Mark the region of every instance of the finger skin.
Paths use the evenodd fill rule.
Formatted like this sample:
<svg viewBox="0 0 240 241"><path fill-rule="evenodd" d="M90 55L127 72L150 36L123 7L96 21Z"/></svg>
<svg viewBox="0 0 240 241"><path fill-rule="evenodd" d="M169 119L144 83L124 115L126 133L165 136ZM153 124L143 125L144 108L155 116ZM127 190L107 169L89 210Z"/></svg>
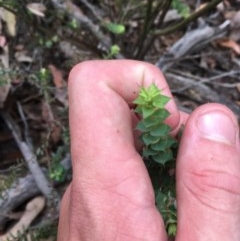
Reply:
<svg viewBox="0 0 240 241"><path fill-rule="evenodd" d="M219 104L208 104L200 107L192 113L187 122L184 130L178 154L177 165L177 193L178 215L178 229L176 241L186 241L190 240L199 241L215 241L219 240L230 241L240 241L240 232L239 228L240 224L240 155L239 132L237 121L233 113L227 108ZM205 136L206 133L199 129L199 124L202 116L208 117L204 120L210 120L217 117L217 121L209 124L212 129L217 129L222 133L231 133L231 127L234 131L234 141L229 141L217 135L209 136ZM223 123L226 115L231 122L227 126Z"/></svg>
<svg viewBox="0 0 240 241"><path fill-rule="evenodd" d="M90 61L82 63L73 68L69 77L70 126L71 140L71 149L73 169L73 179L70 190L65 194L60 217L58 240L79 240L83 241L92 240L103 240L127 241L133 240L166 241L166 235L163 222L155 206L154 194L148 174L140 156L135 149L133 136L132 115L129 107L137 96L141 86L147 86L154 82L167 95L171 97L170 91L163 76L157 68L152 65L135 61L124 60L120 61ZM180 126L181 116L174 102L170 101L167 106L171 116L166 120L173 130Z"/></svg>

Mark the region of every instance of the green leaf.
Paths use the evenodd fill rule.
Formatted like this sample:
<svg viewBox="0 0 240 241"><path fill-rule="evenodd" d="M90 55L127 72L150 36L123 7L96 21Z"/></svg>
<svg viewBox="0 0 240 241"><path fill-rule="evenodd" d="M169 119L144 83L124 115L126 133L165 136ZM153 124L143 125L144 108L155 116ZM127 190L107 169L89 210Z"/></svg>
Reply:
<svg viewBox="0 0 240 241"><path fill-rule="evenodd" d="M110 22L108 23L106 23L105 26L109 32L113 32L112 33L117 35L122 34L126 33L125 32L125 27L124 25Z"/></svg>
<svg viewBox="0 0 240 241"><path fill-rule="evenodd" d="M158 125L162 122L158 120L160 119L150 118L153 116L149 117L148 118L143 120L144 123L147 129L148 128L150 130L156 126L160 126Z"/></svg>
<svg viewBox="0 0 240 241"><path fill-rule="evenodd" d="M170 137L169 138L163 139L161 139L156 143L151 144L151 148L156 151L162 151L169 150L170 153L172 151L168 149L171 147L172 147L172 145L176 143L176 140Z"/></svg>
<svg viewBox="0 0 240 241"><path fill-rule="evenodd" d="M167 232L169 237L175 237L176 235L177 230L177 226L176 223L172 223L168 225Z"/></svg>
<svg viewBox="0 0 240 241"><path fill-rule="evenodd" d="M120 50L121 50L119 46L115 44L111 46L110 50L110 54L113 56L117 55L118 53L119 55Z"/></svg>
<svg viewBox="0 0 240 241"><path fill-rule="evenodd" d="M152 136L156 136L160 137L168 135L171 129L168 125L163 123L164 124L160 124L156 126L155 126L152 128L151 129L150 133Z"/></svg>
<svg viewBox="0 0 240 241"><path fill-rule="evenodd" d="M152 103L152 105L158 108L164 108L164 106L168 103L171 98L167 96L162 95L160 96L155 96L157 97L153 98Z"/></svg>
<svg viewBox="0 0 240 241"><path fill-rule="evenodd" d="M145 125L144 121L139 121L136 127L136 129L142 132L146 132L150 130L145 126Z"/></svg>
<svg viewBox="0 0 240 241"><path fill-rule="evenodd" d="M164 121L170 114L166 109L159 109L154 112L154 115L149 116L146 118L144 118L144 122L147 128L151 126L154 126L158 125Z"/></svg>
<svg viewBox="0 0 240 241"><path fill-rule="evenodd" d="M150 148L155 151L164 151L165 150L165 146L164 143L163 143L160 141L156 142L158 143L151 144Z"/></svg>
<svg viewBox="0 0 240 241"><path fill-rule="evenodd" d="M161 151L163 152L158 152L160 153L154 156L152 156L153 160L158 163L164 165L165 163L173 158L172 153L171 151Z"/></svg>
<svg viewBox="0 0 240 241"><path fill-rule="evenodd" d="M143 151L143 153L142 153L144 157L146 157L147 158L157 154L157 151L152 150L154 149L148 148L144 148Z"/></svg>
<svg viewBox="0 0 240 241"><path fill-rule="evenodd" d="M144 134L141 136L141 138L146 146L147 146L158 141L159 139L159 137L156 137L152 136L148 133Z"/></svg>
<svg viewBox="0 0 240 241"><path fill-rule="evenodd" d="M155 111L155 109L144 106L142 107L142 111L143 119L149 118L147 117L152 116Z"/></svg>
<svg viewBox="0 0 240 241"><path fill-rule="evenodd" d="M133 102L133 103L139 105L138 107L142 108L140 107L146 105L146 102L144 97L140 95L138 95L138 96Z"/></svg>
<svg viewBox="0 0 240 241"><path fill-rule="evenodd" d="M177 10L179 14L183 15L182 16L182 17L187 18L190 14L190 9L188 5L181 0L173 0L171 4L171 6L172 8Z"/></svg>
<svg viewBox="0 0 240 241"><path fill-rule="evenodd" d="M174 138L170 137L169 138L165 140L165 148L168 149L172 147L173 146L175 146L176 142L177 142Z"/></svg>

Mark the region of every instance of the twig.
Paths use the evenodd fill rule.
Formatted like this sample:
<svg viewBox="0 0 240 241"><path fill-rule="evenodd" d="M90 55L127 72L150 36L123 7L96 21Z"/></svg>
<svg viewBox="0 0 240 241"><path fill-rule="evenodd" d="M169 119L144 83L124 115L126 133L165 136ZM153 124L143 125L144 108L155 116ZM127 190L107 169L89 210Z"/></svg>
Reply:
<svg viewBox="0 0 240 241"><path fill-rule="evenodd" d="M24 137L27 143L33 151L33 145L32 141L30 137L29 131L29 127L27 122L26 119L21 103L18 101L17 100L17 105L18 111L24 126Z"/></svg>
<svg viewBox="0 0 240 241"><path fill-rule="evenodd" d="M229 88L233 88L237 86L237 83L225 83L227 84L222 83L218 83L214 82L214 84L212 81L225 77L232 76L230 77L240 78L237 76L233 76L239 74L240 74L240 71L232 71L224 73L219 74L208 78L204 78L196 76L194 76L190 74L183 73L179 71L173 71L174 74L176 74L176 76L181 76L184 78L192 79L193 81L187 85L181 88L171 90L175 93L180 93L194 86L201 84L205 84L207 83L222 86Z"/></svg>
<svg viewBox="0 0 240 241"><path fill-rule="evenodd" d="M208 86L203 83L199 82L193 80L193 78L189 78L185 76L182 76L178 74L169 73L165 73L165 75L168 81L168 83L171 89L174 94L178 93L179 95L179 90L182 90L180 94L187 95L188 99L191 99L200 103L216 102L221 103L228 106L233 112L238 113L239 111L239 106L230 100L213 90ZM185 89L185 90L182 89L186 87L184 86L191 86L191 88L189 91Z"/></svg>
<svg viewBox="0 0 240 241"><path fill-rule="evenodd" d="M135 51L134 56L136 56L136 58L139 58L139 54L141 51L143 47L144 43L146 39L147 34L151 25L151 21L150 17L152 14L153 0L148 0L147 3L145 14L144 22L142 31L141 31L140 35L136 44L136 48Z"/></svg>
<svg viewBox="0 0 240 241"><path fill-rule="evenodd" d="M152 20L152 24L155 19L157 15L156 13L157 13L161 10L162 10L157 25L159 27L161 26L168 11L171 5L172 1L168 0L167 2L163 2L163 5L159 4L156 8L155 13L152 15L156 15L154 19ZM153 44L157 36L155 35L150 36L150 40L145 42L147 43L145 45L141 50L137 57L140 59L141 59L145 56L147 52Z"/></svg>
<svg viewBox="0 0 240 241"><path fill-rule="evenodd" d="M56 205L58 205L60 201L59 195L57 193L51 186L51 185L43 173L41 168L37 160L37 158L32 149L28 146L26 142L22 141L15 128L15 125L13 121L9 115L5 113L1 113L6 123L11 131L14 138L27 164L30 171L33 175L37 185L39 189L45 196L49 201L54 201Z"/></svg>
<svg viewBox="0 0 240 241"><path fill-rule="evenodd" d="M96 7L92 5L92 4L85 0L81 0L79 1L83 3L81 4L84 4L92 13L96 19L100 22L102 22L102 18L100 16L99 18L99 13L100 11L96 9Z"/></svg>
<svg viewBox="0 0 240 241"><path fill-rule="evenodd" d="M18 222L9 230L7 232L5 235L0 236L0 241L10 241L15 240L16 236L17 238L19 234L23 235L32 222L38 215L43 209L45 205L45 201L44 197L40 196L38 196L29 201L22 216Z"/></svg>
<svg viewBox="0 0 240 241"><path fill-rule="evenodd" d="M29 174L24 177L22 177L17 180L12 184L10 188L6 190L1 194L2 198L0 200L0 231L2 231L6 223L9 219L10 218L7 218L9 215L14 209L28 200L40 194L41 192L35 181L33 174ZM54 182L54 186L58 186L62 183L71 181L71 163L70 156L69 152L61 162L61 164L66 172L66 176L64 180L58 182ZM43 168L42 171L44 172Z"/></svg>
<svg viewBox="0 0 240 241"><path fill-rule="evenodd" d="M181 58L188 53L193 52L202 48L210 42L216 39L223 37L227 31L228 28L230 24L230 20L227 20L219 26L215 27L211 27L207 25L201 28L196 29L186 33L181 39L180 39L157 61L156 66L160 68L163 72L165 72L180 58Z"/></svg>
<svg viewBox="0 0 240 241"><path fill-rule="evenodd" d="M204 7L195 12L181 22L176 24L176 25L171 26L164 29L162 29L154 31L154 35L159 35L157 36L170 34L186 26L191 22L194 21L205 13L217 6L219 3L223 1L224 0L213 0L210 2Z"/></svg>

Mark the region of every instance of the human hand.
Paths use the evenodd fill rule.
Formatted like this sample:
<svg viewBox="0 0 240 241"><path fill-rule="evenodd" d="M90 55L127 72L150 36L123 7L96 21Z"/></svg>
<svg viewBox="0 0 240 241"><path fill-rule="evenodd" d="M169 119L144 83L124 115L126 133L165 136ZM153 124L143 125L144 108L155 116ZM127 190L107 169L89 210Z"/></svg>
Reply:
<svg viewBox="0 0 240 241"><path fill-rule="evenodd" d="M90 61L77 65L70 74L69 85L71 147L73 170L73 179L62 200L58 233L58 241L98 241L135 241L139 240L150 241L166 241L167 237L162 219L155 205L154 194L147 171L141 158L136 150L138 146L137 139L132 131L137 119L129 107L137 96L140 85L148 86L153 82L167 95L171 97L170 91L163 76L157 68L147 63L125 60L119 61ZM232 112L225 107L218 104L210 104L202 106L192 113L190 117L178 111L172 99L166 106L171 114L166 123L173 128L172 134L176 134L182 124L186 124L179 149L177 164L177 183L178 227L176 241L183 241L192 240L196 241L209 240L240 241L240 149L238 124Z"/></svg>

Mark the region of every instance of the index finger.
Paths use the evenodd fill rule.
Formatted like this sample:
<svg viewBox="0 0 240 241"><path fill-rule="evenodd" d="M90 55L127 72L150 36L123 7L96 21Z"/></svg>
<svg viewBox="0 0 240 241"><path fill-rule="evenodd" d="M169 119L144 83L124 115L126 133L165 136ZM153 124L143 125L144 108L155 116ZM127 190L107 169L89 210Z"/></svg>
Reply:
<svg viewBox="0 0 240 241"><path fill-rule="evenodd" d="M79 171L78 166L84 171L83 165L78 163L82 162L90 169L101 170L101 160L105 160L109 158L109 150L111 153L111 163L122 163L118 159L120 154L123 159L131 159L130 155L134 155L135 150L131 120L132 119L129 106L137 96L141 86L147 87L153 82L161 89L163 94L171 98L166 107L171 114L166 121L175 132L181 124L181 116L172 97L170 90L164 77L158 68L150 64L144 62L129 60L122 60L100 61L97 60L93 61L87 61L76 65L70 73L69 78L69 89L71 146L73 163L74 170ZM94 161L98 159L99 168ZM89 160L84 162L83 160Z"/></svg>
<svg viewBox="0 0 240 241"><path fill-rule="evenodd" d="M165 78L159 69L153 65L148 63L139 61L131 60L94 60L92 61L87 61L79 64L75 66L71 72L69 77L70 95L74 95L74 91L78 91L77 85L84 85L93 86L100 82L103 82L108 85L111 89L117 93L131 106L133 100L137 97L140 87L142 86L146 87L153 83L154 83L161 89L163 94L169 96L172 100L165 106L171 114L167 119L167 123L171 126L173 130L177 128L180 124L181 115L177 108L170 90ZM97 94L101 95L99 90Z"/></svg>

